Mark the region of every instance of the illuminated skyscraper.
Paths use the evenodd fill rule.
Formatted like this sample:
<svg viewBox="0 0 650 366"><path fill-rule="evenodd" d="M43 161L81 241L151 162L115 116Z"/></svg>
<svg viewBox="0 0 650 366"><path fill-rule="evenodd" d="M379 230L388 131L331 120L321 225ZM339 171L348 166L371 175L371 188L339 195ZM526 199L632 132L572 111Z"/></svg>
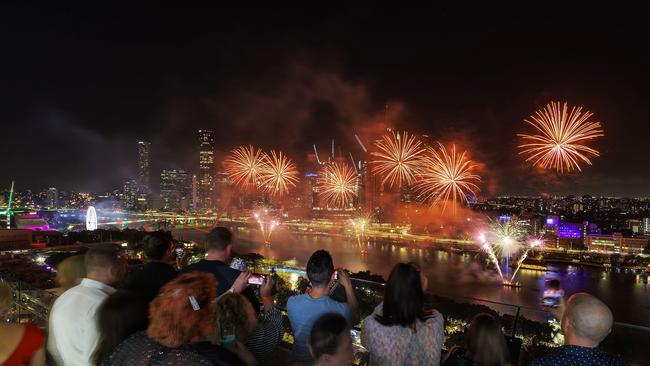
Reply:
<svg viewBox="0 0 650 366"><path fill-rule="evenodd" d="M139 178L138 184L139 184L141 192L146 193L150 193L150 142L140 141L138 143L138 156Z"/></svg>
<svg viewBox="0 0 650 366"><path fill-rule="evenodd" d="M124 183L123 196L122 195L123 204L123 208L127 210L133 210L136 208L139 190L138 187L138 183L134 180L129 180Z"/></svg>
<svg viewBox="0 0 650 366"><path fill-rule="evenodd" d="M48 208L53 209L58 208L58 192L56 188L49 188L47 192L47 202Z"/></svg>
<svg viewBox="0 0 650 366"><path fill-rule="evenodd" d="M215 148L214 143L214 132L207 130L198 130L199 144L199 207L208 209L213 207L212 199L214 187L214 175L215 171L214 162L214 152Z"/></svg>
<svg viewBox="0 0 650 366"><path fill-rule="evenodd" d="M199 186L198 178L196 174L192 174L191 188L192 196L191 207L194 209L198 208L199 198L198 196Z"/></svg>
<svg viewBox="0 0 650 366"><path fill-rule="evenodd" d="M162 201L164 210L170 210L174 211L181 210L188 210L191 198L191 177L184 169L174 169L172 170L163 170L160 176L160 194Z"/></svg>

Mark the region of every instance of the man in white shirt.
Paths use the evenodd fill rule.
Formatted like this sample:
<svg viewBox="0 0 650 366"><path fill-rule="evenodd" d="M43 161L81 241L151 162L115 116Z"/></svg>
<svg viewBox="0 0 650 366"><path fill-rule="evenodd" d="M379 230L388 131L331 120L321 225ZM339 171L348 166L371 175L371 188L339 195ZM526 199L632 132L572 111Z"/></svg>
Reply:
<svg viewBox="0 0 650 366"><path fill-rule="evenodd" d="M62 294L55 302L50 312L49 325L49 333L47 349L58 366L72 366L93 365L92 357L99 339L96 323L97 319L96 315L99 307L106 298L117 290L111 286L123 280L127 271L127 262L121 255L120 247L115 244L100 244L90 249L85 255L86 276L79 285L71 288Z"/></svg>

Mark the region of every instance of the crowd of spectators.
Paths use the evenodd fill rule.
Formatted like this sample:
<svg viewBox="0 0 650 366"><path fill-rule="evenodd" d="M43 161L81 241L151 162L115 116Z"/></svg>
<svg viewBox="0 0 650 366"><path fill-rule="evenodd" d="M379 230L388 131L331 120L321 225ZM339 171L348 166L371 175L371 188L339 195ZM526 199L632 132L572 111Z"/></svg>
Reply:
<svg viewBox="0 0 650 366"><path fill-rule="evenodd" d="M284 332L282 312L275 306L276 282L272 275L261 277L229 266L233 250L233 235L227 228L217 227L206 235L206 258L188 266L175 254L173 237L167 231L152 232L143 239L142 248L149 261L144 264L130 268L120 246L113 244L97 244L85 252L63 260L58 266L57 283L60 294L50 310L47 334L31 324L0 323L0 365L104 365L266 365L274 363ZM424 306L424 294L428 288L428 280L417 266L411 263L398 263L392 270L386 284L383 300L362 322L358 301L348 271L336 268L329 252L317 249L309 259L306 269L309 285L304 293L290 297L287 302L287 313L293 337L293 349L288 365L349 365L354 357L351 329L361 321L361 344L368 350L370 365L389 365L502 366L519 364L507 341L497 318L489 314L479 314L472 319L466 334L466 343L443 352L444 317L442 313ZM562 302L558 312L566 343L553 354L532 361L531 365L623 365L622 359L602 352L597 348L609 333L613 323L612 313L603 302L586 293L579 293ZM0 279L0 316L4 316L10 309L14 296L10 287ZM340 285L345 293L345 302L339 302L330 296Z"/></svg>

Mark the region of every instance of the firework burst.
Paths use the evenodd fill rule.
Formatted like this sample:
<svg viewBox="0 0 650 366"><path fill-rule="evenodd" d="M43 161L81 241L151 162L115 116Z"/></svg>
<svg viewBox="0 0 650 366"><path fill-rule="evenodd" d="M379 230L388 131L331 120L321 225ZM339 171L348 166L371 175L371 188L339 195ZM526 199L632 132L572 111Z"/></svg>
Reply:
<svg viewBox="0 0 650 366"><path fill-rule="evenodd" d="M275 228L279 225L278 221L269 217L268 213L268 209L264 209L254 213L253 216L257 222L260 228L263 238L265 244L270 246L271 240L271 236Z"/></svg>
<svg viewBox="0 0 650 366"><path fill-rule="evenodd" d="M429 147L426 152L423 164L423 168L418 177L418 181L415 185L416 192L418 191L420 199L430 202L434 205L442 203L443 211L449 201L452 201L455 207L457 202L464 203L468 203L467 194L470 193L474 196L479 189L475 182L480 181L480 177L472 172L476 166L467 156L465 152L457 153L455 145L448 151L443 144L437 143L436 147Z"/></svg>
<svg viewBox="0 0 650 366"><path fill-rule="evenodd" d="M383 135L381 140L378 140L375 144L378 151L370 153L374 158L370 161L373 165L373 173L378 174L383 177L382 184L389 183L390 187L406 184L411 185L418 170L422 168L423 159L423 155L425 148L420 140L416 137L405 132L402 134L393 132L392 134Z"/></svg>
<svg viewBox="0 0 650 366"><path fill-rule="evenodd" d="M260 149L256 149L251 145L246 146L241 146L233 150L224 161L224 167L226 172L234 184L244 189L257 188L260 183L259 179L261 174L268 170L268 156Z"/></svg>
<svg viewBox="0 0 650 366"><path fill-rule="evenodd" d="M357 241L357 243L362 254L367 253L369 244L366 233L369 226L372 220L372 215L368 214L361 213L355 217L349 219L349 221Z"/></svg>
<svg viewBox="0 0 650 366"><path fill-rule="evenodd" d="M272 152L269 156L265 165L266 169L260 174L260 181L266 192L280 196L288 193L289 189L296 186L298 179L298 171L294 163L281 152L270 151Z"/></svg>
<svg viewBox="0 0 650 366"><path fill-rule="evenodd" d="M343 208L347 206L357 194L357 176L354 170L348 164L335 162L331 164L326 165L323 169L317 183L320 192L320 196L329 207Z"/></svg>
<svg viewBox="0 0 650 366"><path fill-rule="evenodd" d="M605 135L600 123L589 121L593 114L587 110L583 112L582 107L573 106L570 110L566 101L563 106L558 102L551 102L524 121L535 128L537 134L518 134L523 143L519 145L520 153L527 156L526 161L545 169L554 169L559 173L570 172L576 170L581 171L581 163L592 165L590 157L597 157L601 154L596 150L586 146L586 142Z"/></svg>

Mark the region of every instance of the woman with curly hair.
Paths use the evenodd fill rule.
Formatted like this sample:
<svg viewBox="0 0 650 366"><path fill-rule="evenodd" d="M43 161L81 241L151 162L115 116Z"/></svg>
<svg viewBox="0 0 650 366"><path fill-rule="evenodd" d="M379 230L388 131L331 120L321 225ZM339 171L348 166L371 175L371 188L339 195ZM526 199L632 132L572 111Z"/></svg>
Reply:
<svg viewBox="0 0 650 366"><path fill-rule="evenodd" d="M269 275L259 290L265 307L263 313L258 317L252 305L245 296L237 293L226 293L217 300L214 322L215 326L212 342L225 347L241 347L242 343L248 351L253 355L259 365L265 365L269 363L270 359L269 355L273 354L280 342L283 334L282 317L280 310L274 307L272 293L274 286L274 279Z"/></svg>
<svg viewBox="0 0 650 366"><path fill-rule="evenodd" d="M159 294L151 303L149 309L149 325L146 331L135 333L119 345L116 350L105 359L102 365L152 365L182 364L187 365L245 365L238 356L225 348L211 344L207 339L214 331L213 318L217 284L214 276L206 273L192 272L180 276L163 286Z"/></svg>

